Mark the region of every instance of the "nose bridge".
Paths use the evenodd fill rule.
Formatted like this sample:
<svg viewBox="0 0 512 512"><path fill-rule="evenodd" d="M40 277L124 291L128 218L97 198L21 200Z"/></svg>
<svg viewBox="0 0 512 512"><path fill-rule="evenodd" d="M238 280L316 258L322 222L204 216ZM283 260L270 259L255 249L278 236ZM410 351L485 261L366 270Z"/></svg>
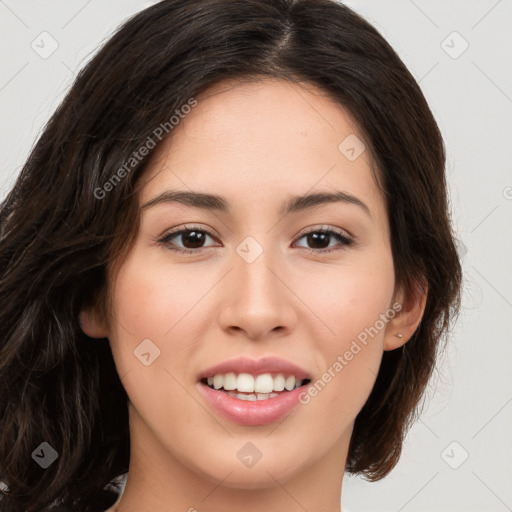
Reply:
<svg viewBox="0 0 512 512"><path fill-rule="evenodd" d="M276 249L269 246L267 237L266 249L254 237L249 236L237 247L236 251L238 256L235 260L234 264L235 276L240 280L240 284L244 284L240 288L241 295L255 303L255 305L260 302L264 303L275 299L278 293L275 274L270 269L275 266L278 259L274 256Z"/></svg>
<svg viewBox="0 0 512 512"><path fill-rule="evenodd" d="M277 328L289 328L294 318L293 307L290 294L281 279L285 280L284 276L280 277L280 258L276 247L268 247L273 238L268 235L248 236L237 246L233 255L233 268L229 275L230 283L228 295L224 300L220 318L223 328L240 329L244 330L251 339L263 336L264 334Z"/></svg>

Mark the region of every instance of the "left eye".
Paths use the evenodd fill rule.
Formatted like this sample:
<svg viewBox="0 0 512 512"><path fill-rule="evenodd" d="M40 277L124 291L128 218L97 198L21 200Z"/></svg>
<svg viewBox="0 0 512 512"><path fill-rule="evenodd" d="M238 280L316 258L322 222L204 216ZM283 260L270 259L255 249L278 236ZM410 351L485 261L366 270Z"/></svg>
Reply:
<svg viewBox="0 0 512 512"><path fill-rule="evenodd" d="M213 238L213 234L206 230L194 227L189 227L169 233L159 240L159 242L165 244L171 249L180 252L189 253L198 252L198 249L201 249L201 243L204 243L205 235L208 237ZM177 238L187 244L191 243L192 247L191 249L185 247L172 247L171 240Z"/></svg>
<svg viewBox="0 0 512 512"><path fill-rule="evenodd" d="M205 237L215 238L214 235L207 230L196 227L189 227L166 234L158 242L166 245L169 249L184 253L198 253L201 249L209 247L201 247L205 241ZM341 249L339 248L328 248L333 246L328 244L334 239L338 241L338 245L345 246L353 245L353 240L343 233L335 231L331 229L319 228L302 234L297 240L301 240L302 238L306 238L307 243L322 246L327 242L327 247L318 247L314 248L304 247L307 251L315 253L325 253ZM179 247L174 247L175 243L170 242L176 238L185 246Z"/></svg>
<svg viewBox="0 0 512 512"><path fill-rule="evenodd" d="M343 246L349 246L353 244L353 240L344 234L330 229L321 228L323 229L315 229L301 235L299 239L306 237L308 243L323 245L327 240L327 247L329 247L329 241L336 240ZM315 249L305 248L311 252L318 252L322 253L329 252L340 249L331 249L323 247Z"/></svg>

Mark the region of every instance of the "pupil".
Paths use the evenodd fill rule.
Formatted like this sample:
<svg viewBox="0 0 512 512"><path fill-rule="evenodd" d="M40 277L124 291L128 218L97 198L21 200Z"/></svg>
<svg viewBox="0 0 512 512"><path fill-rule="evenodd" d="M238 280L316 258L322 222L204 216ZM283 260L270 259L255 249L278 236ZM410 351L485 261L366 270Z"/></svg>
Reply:
<svg viewBox="0 0 512 512"><path fill-rule="evenodd" d="M314 246L314 243L318 243L319 239L324 242L328 242L324 244L320 243L320 245L322 245L321 249L327 247L329 243L328 239L330 235L326 233L310 233L308 236L308 242L309 244L312 240Z"/></svg>
<svg viewBox="0 0 512 512"><path fill-rule="evenodd" d="M203 235L204 234L198 231L189 231L189 232L182 235L182 241L187 239L190 240L193 246L192 248L196 248L201 246L201 242L204 242L204 238L202 241ZM184 242L184 244L188 249L187 243ZM193 244L197 244L197 246L195 245Z"/></svg>

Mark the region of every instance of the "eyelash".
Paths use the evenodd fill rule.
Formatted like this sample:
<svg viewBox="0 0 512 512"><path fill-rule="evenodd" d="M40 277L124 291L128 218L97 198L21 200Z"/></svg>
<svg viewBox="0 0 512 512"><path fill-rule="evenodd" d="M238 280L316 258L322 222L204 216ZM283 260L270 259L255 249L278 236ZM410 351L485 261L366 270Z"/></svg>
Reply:
<svg viewBox="0 0 512 512"><path fill-rule="evenodd" d="M207 234L214 239L216 238L214 234L207 229L196 226L190 226L168 233L157 241L170 249L185 254L199 253L204 249L208 249L208 247L204 248L191 249L171 247L169 243L171 239L177 236L188 232L195 231ZM312 233L319 233L332 235L342 244L342 248L320 249L312 249L305 247L301 248L313 254L323 254L333 252L354 244L354 240L342 233L331 229L317 228L301 234L297 239L298 240Z"/></svg>

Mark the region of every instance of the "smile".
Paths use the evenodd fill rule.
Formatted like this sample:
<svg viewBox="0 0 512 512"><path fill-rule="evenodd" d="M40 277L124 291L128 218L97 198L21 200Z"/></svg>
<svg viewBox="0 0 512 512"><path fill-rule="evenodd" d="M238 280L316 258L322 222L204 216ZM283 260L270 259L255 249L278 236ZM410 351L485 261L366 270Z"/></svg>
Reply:
<svg viewBox="0 0 512 512"><path fill-rule="evenodd" d="M202 371L197 376L196 388L210 410L215 414L237 424L251 426L268 424L280 420L289 415L299 402L299 394L306 392L307 387L312 380L312 374L298 365L280 357L272 355L267 355L257 359L246 357L239 357L226 360Z"/></svg>
<svg viewBox="0 0 512 512"><path fill-rule="evenodd" d="M285 376L281 373L275 374L268 373L257 375L252 375L248 373L244 373L236 374L232 372L225 374L217 374L212 377L204 378L200 381L211 389L223 391L228 395L239 400L252 401L266 400L277 397L282 393L286 393L300 387L304 384L310 383L310 379L299 379L292 375Z"/></svg>

